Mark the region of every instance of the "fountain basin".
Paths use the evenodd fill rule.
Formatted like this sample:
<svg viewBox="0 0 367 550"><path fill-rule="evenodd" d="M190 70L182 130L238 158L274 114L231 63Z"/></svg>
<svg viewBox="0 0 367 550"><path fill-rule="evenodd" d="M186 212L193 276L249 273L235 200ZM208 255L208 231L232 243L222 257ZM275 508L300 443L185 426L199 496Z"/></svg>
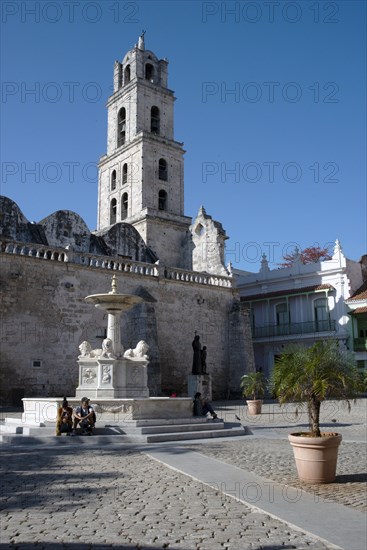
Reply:
<svg viewBox="0 0 367 550"><path fill-rule="evenodd" d="M143 301L142 297L131 295L112 293L107 294L99 294L91 295L87 296L84 300L88 303L94 304L97 308L105 310L108 312L121 312L126 311L130 309L134 306L142 302Z"/></svg>
<svg viewBox="0 0 367 550"><path fill-rule="evenodd" d="M97 416L97 422L127 422L131 420L148 419L171 419L188 418L192 417L192 398L151 397L151 398L141 398L111 399L91 398L91 404L94 408ZM63 397L47 398L22 398L24 410L22 417L22 422L27 425L38 424L43 424L56 422L57 410L61 405ZM75 407L79 405L81 400L71 396L68 400L70 406Z"/></svg>

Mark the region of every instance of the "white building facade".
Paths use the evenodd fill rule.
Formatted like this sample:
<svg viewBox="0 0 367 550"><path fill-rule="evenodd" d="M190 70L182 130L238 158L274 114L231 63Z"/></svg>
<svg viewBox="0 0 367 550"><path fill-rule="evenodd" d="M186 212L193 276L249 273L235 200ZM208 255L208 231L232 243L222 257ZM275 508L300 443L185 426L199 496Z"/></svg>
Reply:
<svg viewBox="0 0 367 550"><path fill-rule="evenodd" d="M262 259L260 272L251 274L234 271L241 298L241 303L250 310L250 315L256 367L268 377L271 372L275 361L288 343L303 343L308 346L321 339L336 339L348 349L354 350L353 324L349 315L347 301L363 283L363 270L361 262L351 261L344 256L339 241L336 241L333 255L331 260L302 264L299 254L292 267L270 270L265 254Z"/></svg>
<svg viewBox="0 0 367 550"><path fill-rule="evenodd" d="M346 300L348 311L350 317L351 335L353 345L353 349L358 366L361 368L367 369L367 280L352 295L351 297Z"/></svg>

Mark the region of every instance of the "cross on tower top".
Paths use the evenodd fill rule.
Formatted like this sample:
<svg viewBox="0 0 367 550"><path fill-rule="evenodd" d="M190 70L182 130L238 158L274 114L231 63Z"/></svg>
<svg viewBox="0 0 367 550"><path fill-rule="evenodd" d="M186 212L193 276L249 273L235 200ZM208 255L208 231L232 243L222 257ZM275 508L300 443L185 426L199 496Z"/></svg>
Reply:
<svg viewBox="0 0 367 550"><path fill-rule="evenodd" d="M144 38L146 31L144 30L142 30L142 32L140 36L139 35L138 45L138 49L142 50L143 52L145 49L145 43Z"/></svg>

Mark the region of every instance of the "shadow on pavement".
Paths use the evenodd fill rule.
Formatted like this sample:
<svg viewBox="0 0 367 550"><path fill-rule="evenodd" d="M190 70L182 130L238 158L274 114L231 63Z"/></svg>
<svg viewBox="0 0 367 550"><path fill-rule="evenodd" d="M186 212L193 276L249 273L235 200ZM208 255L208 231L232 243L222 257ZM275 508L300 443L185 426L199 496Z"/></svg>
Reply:
<svg viewBox="0 0 367 550"><path fill-rule="evenodd" d="M349 474L337 475L336 480L335 478L335 483L356 483L367 482L367 473L361 473L359 474Z"/></svg>
<svg viewBox="0 0 367 550"><path fill-rule="evenodd" d="M171 547L168 542L160 547L152 546L142 543L138 543L134 545L126 545L118 543L104 544L106 545L101 544L75 543L44 543L40 542L34 543L20 542L13 545L5 544L0 544L0 550L3 550L11 548L18 548L21 550L23 546L27 548L27 550L32 547L47 550L68 550L105 550L113 548L117 548L121 550L157 550L167 548L177 548L177 550L189 550L189 548L185 549L185 547L181 545L177 546L174 543ZM293 545L262 545L257 547L253 547L253 550L281 550L294 549L297 547Z"/></svg>
<svg viewBox="0 0 367 550"><path fill-rule="evenodd" d="M83 468L83 464L89 460L89 449L78 446L77 452L75 448L63 448L61 455L59 448L48 449L46 454L41 448L16 450L12 449L2 450L0 492L2 499L1 510L5 512L31 510L35 508L39 511L47 506L54 511L72 510L79 507L86 498L90 499L97 496L101 493L110 495L110 499L114 500L123 492L132 491L128 481L123 476L117 484L115 473L99 471L92 472L88 469ZM75 473L59 468L60 460L71 461L76 460L76 454L81 466L80 470ZM140 456L139 450L131 448L125 450L126 454ZM119 457L124 453L119 452ZM47 468L47 473L42 469ZM97 480L100 485L95 485Z"/></svg>
<svg viewBox="0 0 367 550"><path fill-rule="evenodd" d="M169 548L169 545L160 547L147 545L142 543L138 543L134 545L128 545L117 543L102 544L74 543L47 543L39 542L35 543L25 542L20 542L13 544L0 544L0 550L15 548L21 550L23 547L27 549L34 547L40 550L92 550L105 550L113 548L124 550L157 550L167 548ZM263 548L267 550L274 550L288 548L296 548L293 546L273 546L269 547L262 547L253 550L260 550ZM179 550L189 550L182 546L179 546Z"/></svg>
<svg viewBox="0 0 367 550"><path fill-rule="evenodd" d="M261 430L282 429L288 429L292 431L292 432L297 431L298 428L304 428L309 432L309 423L304 424L278 425L270 424L266 425L262 425L262 426L254 424L247 426L250 430L252 429ZM330 422L328 423L320 423L320 428L328 428L345 427L358 426L362 424L358 423L336 423Z"/></svg>

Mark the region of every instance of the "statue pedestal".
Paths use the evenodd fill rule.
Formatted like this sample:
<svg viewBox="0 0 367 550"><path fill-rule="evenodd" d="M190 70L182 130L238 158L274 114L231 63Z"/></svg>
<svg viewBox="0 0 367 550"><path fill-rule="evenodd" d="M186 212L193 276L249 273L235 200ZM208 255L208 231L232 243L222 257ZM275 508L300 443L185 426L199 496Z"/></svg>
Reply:
<svg viewBox="0 0 367 550"><path fill-rule="evenodd" d="M198 375L194 375L190 374L188 377L188 395L193 398L196 393L199 392L202 394L202 398L207 399L211 401L212 399L212 386L211 375L207 374Z"/></svg>

